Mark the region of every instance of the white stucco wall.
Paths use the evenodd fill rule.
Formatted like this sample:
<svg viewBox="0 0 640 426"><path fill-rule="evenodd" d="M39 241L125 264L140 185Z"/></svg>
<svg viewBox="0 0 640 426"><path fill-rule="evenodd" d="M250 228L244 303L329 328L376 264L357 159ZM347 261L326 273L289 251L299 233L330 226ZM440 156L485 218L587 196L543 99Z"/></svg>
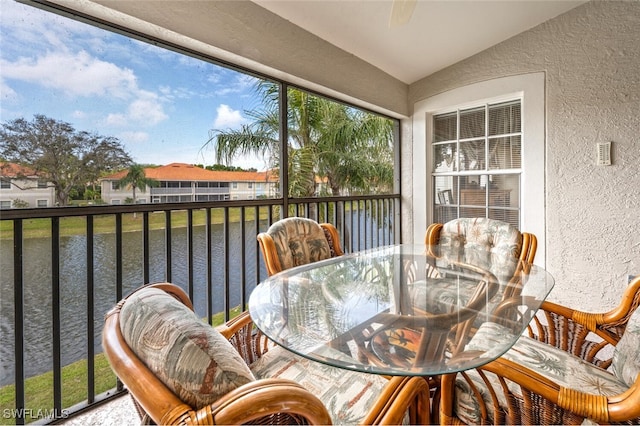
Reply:
<svg viewBox="0 0 640 426"><path fill-rule="evenodd" d="M552 300L589 310L613 307L619 300L622 289L626 286L628 276L640 273L640 2L606 2L594 1L586 4L418 82L410 86L409 95L411 105L440 93L474 83L499 77L542 71L546 77L546 171L546 267L556 279L556 285L551 295ZM595 166L596 142L613 141L613 166ZM412 141L407 138L403 141L403 151L410 151Z"/></svg>

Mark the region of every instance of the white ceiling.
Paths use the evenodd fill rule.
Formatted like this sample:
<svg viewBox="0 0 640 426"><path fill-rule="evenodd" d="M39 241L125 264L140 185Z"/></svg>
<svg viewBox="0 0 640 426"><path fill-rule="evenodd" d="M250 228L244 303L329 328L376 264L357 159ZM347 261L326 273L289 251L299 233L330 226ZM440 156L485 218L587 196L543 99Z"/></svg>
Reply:
<svg viewBox="0 0 640 426"><path fill-rule="evenodd" d="M563 13L586 1L528 0L418 0L410 20L406 25L390 28L389 21L393 0L252 0L257 4L342 49L368 62L401 81L410 84L437 71L488 48L515 35Z"/></svg>

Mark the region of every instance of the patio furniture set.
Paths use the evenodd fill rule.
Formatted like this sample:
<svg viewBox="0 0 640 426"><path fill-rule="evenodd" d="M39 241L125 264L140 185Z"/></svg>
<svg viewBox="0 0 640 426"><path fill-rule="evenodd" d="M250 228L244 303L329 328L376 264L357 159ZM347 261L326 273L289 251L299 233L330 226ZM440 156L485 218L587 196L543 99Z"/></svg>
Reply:
<svg viewBox="0 0 640 426"><path fill-rule="evenodd" d="M145 424L523 424L640 423L640 277L631 282L617 308L605 313L588 313L544 301L553 287L553 277L534 263L537 238L501 221L481 218L466 218L429 226L424 245L395 245L344 255L336 228L300 217L280 220L258 237L269 278L259 284L250 297L248 310L215 329L194 313L192 303L181 288L168 282L146 285L128 295L107 314L103 335L103 348L115 373L127 388Z"/></svg>

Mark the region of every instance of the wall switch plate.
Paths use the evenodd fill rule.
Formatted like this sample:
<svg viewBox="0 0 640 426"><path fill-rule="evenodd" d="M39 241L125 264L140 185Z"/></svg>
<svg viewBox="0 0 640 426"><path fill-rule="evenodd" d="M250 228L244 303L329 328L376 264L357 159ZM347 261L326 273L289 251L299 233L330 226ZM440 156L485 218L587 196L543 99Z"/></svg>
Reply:
<svg viewBox="0 0 640 426"><path fill-rule="evenodd" d="M611 165L611 142L604 142L600 143L597 143L597 165L601 165L605 166L607 165Z"/></svg>

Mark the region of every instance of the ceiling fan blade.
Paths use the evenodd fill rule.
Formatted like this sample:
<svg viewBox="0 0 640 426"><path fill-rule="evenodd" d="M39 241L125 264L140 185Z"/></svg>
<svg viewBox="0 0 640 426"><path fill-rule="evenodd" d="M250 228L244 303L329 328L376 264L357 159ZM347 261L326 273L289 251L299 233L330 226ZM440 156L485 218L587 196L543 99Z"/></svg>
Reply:
<svg viewBox="0 0 640 426"><path fill-rule="evenodd" d="M401 26L406 24L410 20L416 5L417 0L393 0L392 5L391 13L389 21L389 27L391 28Z"/></svg>

